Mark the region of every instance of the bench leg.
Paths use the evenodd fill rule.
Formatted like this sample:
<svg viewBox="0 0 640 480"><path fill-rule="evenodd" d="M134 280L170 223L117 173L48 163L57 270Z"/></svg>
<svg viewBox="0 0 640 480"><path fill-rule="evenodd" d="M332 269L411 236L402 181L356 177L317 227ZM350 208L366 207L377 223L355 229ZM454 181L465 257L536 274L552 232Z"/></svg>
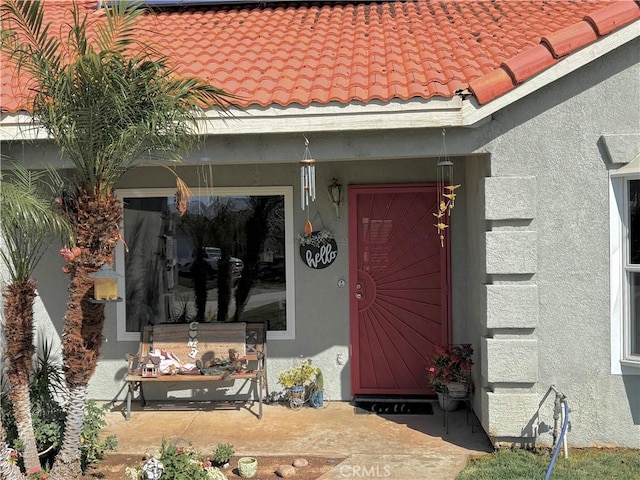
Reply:
<svg viewBox="0 0 640 480"><path fill-rule="evenodd" d="M144 397L143 387L141 382L128 382L128 389L126 399L126 407L125 420L130 420L131 416L131 405L135 390L139 389L140 393L140 397L142 406L146 406L146 401Z"/></svg>
<svg viewBox="0 0 640 480"><path fill-rule="evenodd" d="M258 389L259 411L258 418L262 420L263 406L263 375L260 375L258 381Z"/></svg>
<svg viewBox="0 0 640 480"><path fill-rule="evenodd" d="M131 417L131 404L133 393L133 389L134 389L133 385L130 381L128 384L128 389L126 399L126 406L125 421L129 421Z"/></svg>
<svg viewBox="0 0 640 480"><path fill-rule="evenodd" d="M143 387L143 386L142 382L139 382L140 398L142 407L146 406L146 400L144 396Z"/></svg>

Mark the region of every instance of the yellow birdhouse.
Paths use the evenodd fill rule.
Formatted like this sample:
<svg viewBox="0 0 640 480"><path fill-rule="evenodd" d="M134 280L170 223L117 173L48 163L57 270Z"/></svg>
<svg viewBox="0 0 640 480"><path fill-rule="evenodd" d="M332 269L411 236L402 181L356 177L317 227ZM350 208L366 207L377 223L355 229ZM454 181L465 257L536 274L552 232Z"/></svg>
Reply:
<svg viewBox="0 0 640 480"><path fill-rule="evenodd" d="M118 301L118 278L123 276L112 270L109 264L105 263L99 270L88 276L94 280L94 299L97 301Z"/></svg>

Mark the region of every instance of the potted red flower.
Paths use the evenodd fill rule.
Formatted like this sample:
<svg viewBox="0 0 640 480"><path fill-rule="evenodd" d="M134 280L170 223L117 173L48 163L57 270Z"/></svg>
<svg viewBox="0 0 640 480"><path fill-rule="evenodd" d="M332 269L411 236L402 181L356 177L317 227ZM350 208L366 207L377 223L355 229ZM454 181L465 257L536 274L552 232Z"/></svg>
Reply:
<svg viewBox="0 0 640 480"><path fill-rule="evenodd" d="M434 356L429 359L426 368L428 380L438 395L442 407L442 395L446 390L451 398L460 398L466 396L471 383L470 373L473 362L472 358L473 354L473 349L471 344L456 344L452 345L444 345L438 347Z"/></svg>

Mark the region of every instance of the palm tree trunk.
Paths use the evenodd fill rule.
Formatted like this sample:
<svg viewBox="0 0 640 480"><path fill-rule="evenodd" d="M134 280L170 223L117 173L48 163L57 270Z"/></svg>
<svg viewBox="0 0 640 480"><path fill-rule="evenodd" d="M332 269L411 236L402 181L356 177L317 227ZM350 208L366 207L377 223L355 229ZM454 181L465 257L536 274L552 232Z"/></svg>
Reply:
<svg viewBox="0 0 640 480"><path fill-rule="evenodd" d="M50 478L64 480L81 478L82 474L80 459L80 440L84 419L87 396L87 385L72 387L69 390L69 401L66 407L66 416L64 436L63 442L59 453L52 468Z"/></svg>
<svg viewBox="0 0 640 480"><path fill-rule="evenodd" d="M66 408L66 416L63 443L51 471L51 478L62 480L74 479L81 477L80 448L80 439L86 404L88 382L96 367L101 341L101 335L104 322L104 305L92 303L90 299L93 294L93 281L88 276L91 270L78 266L72 274L69 297L63 330L63 367L69 394L69 402Z"/></svg>
<svg viewBox="0 0 640 480"><path fill-rule="evenodd" d="M122 216L122 207L116 198L85 194L75 199L74 207L68 211L78 247L82 248L80 256L71 261L69 270L71 275L67 308L63 330L63 367L70 396L66 419L63 444L51 470L51 478L58 480L69 480L81 476L80 459L80 439L86 404L88 383L96 368L102 341L102 334L105 318L103 304L93 302L93 280L87 276L96 271L106 263L111 264L115 245L119 239L119 227Z"/></svg>
<svg viewBox="0 0 640 480"><path fill-rule="evenodd" d="M22 440L24 447L22 454L24 466L27 472L41 467L38 454L32 421L29 386L21 383L18 385L12 385L8 393L9 397L13 406L13 411L19 438Z"/></svg>
<svg viewBox="0 0 640 480"><path fill-rule="evenodd" d="M7 392L13 407L13 411L19 437L24 444L23 459L26 470L40 467L32 421L29 388L29 381L31 373L34 350L33 337L33 305L36 294L36 285L34 281L24 281L11 284L7 288L5 294L5 317L4 334L6 341L6 354L8 361L7 374L11 388Z"/></svg>

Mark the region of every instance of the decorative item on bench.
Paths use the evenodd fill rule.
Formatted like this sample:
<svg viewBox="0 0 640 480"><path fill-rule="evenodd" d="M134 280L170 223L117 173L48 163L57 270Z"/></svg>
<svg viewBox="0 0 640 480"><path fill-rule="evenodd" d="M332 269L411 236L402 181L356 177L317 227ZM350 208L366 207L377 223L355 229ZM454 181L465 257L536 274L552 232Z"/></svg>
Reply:
<svg viewBox="0 0 640 480"><path fill-rule="evenodd" d="M237 349L229 349L228 351L229 357L224 359L216 358L213 360L207 362L197 361L196 364L202 375L220 375L225 378L234 373L241 373L247 370L247 361L246 356L241 357Z"/></svg>
<svg viewBox="0 0 640 480"><path fill-rule="evenodd" d="M157 349L153 349L152 355L157 357L160 359L159 366L159 373L163 375L176 375L180 373L181 367L181 363L177 356L173 352L165 350Z"/></svg>
<svg viewBox="0 0 640 480"><path fill-rule="evenodd" d="M140 376L147 378L154 378L158 376L159 372L160 358L157 356L152 355L148 355L143 358L140 367Z"/></svg>
<svg viewBox="0 0 640 480"><path fill-rule="evenodd" d="M199 351L197 347L198 345L198 341L197 337L198 331L198 322L194 322L189 323L189 337L187 342L187 346L191 348L191 350L188 355L191 359L195 360L197 357Z"/></svg>

